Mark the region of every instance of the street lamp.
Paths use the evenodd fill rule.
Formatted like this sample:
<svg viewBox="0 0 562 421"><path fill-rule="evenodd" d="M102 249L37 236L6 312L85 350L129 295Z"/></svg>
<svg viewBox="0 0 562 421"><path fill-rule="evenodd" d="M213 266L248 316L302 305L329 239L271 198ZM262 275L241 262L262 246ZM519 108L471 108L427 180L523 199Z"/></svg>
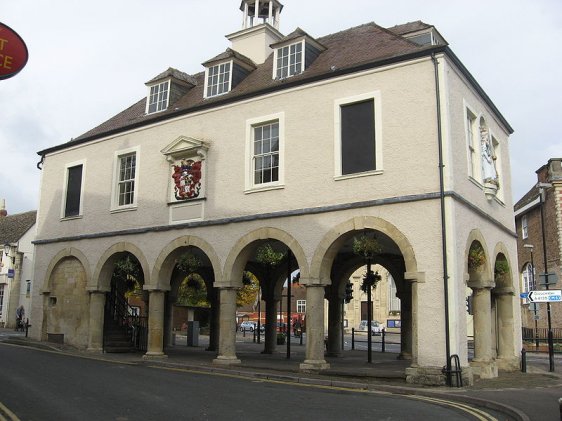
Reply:
<svg viewBox="0 0 562 421"><path fill-rule="evenodd" d="M531 281L529 287L531 291L537 290L536 289L535 268L533 255L534 245L528 244L524 244L523 247L529 249L531 258ZM539 309L539 304L537 303L530 302L528 307L532 308L535 327L535 340L536 350L539 346L538 325L538 316L537 316Z"/></svg>
<svg viewBox="0 0 562 421"><path fill-rule="evenodd" d="M544 216L544 205L546 192L546 188L552 187L552 184L539 182L537 185L539 189L540 209L541 222L542 240L543 250L544 272L543 274L545 281L546 290L549 290L549 277L547 264L546 238ZM551 323L551 309L550 302L547 301L547 311L548 333L549 362L549 371L554 373L554 361L553 338Z"/></svg>

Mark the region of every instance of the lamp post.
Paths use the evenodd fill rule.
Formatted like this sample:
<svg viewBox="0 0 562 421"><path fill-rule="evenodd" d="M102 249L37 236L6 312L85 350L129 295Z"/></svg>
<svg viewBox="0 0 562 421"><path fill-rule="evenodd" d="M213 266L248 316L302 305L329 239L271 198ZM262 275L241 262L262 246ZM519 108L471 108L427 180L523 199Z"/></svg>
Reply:
<svg viewBox="0 0 562 421"><path fill-rule="evenodd" d="M546 188L552 187L552 184L548 183L539 183L538 184L539 191L540 207L541 225L543 252L544 272L543 274L545 281L546 290L549 290L549 278L547 264L546 237L544 217L544 205L546 192ZM547 312L548 334L549 365L549 371L554 373L554 361L553 338L551 323L551 309L550 302L547 302Z"/></svg>
<svg viewBox="0 0 562 421"><path fill-rule="evenodd" d="M535 268L534 263L534 255L533 253L534 249L534 245L528 244L524 244L523 247L530 250L531 262L531 281L529 287L529 289L533 291L536 290ZM536 350L539 346L538 325L537 321L538 319L537 315L539 306L538 303L529 303L529 307L533 307L533 315L535 327L535 340Z"/></svg>

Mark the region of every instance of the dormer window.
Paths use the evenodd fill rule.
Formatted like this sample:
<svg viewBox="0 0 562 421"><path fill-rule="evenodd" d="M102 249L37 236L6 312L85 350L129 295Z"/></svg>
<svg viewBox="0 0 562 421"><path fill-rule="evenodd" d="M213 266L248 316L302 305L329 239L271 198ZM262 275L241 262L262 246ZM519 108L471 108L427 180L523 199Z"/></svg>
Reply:
<svg viewBox="0 0 562 421"><path fill-rule="evenodd" d="M297 28L294 32L285 37L277 43L270 45L274 52L273 79L280 80L303 73L326 48L311 37L301 29Z"/></svg>
<svg viewBox="0 0 562 421"><path fill-rule="evenodd" d="M276 78L280 79L292 76L301 73L303 70L302 66L303 64L303 56L302 52L303 48L302 42L276 49L276 63L277 71Z"/></svg>
<svg viewBox="0 0 562 421"><path fill-rule="evenodd" d="M227 63L218 64L211 67L207 68L206 75L206 98L211 97L230 92L231 78L231 62L225 62Z"/></svg>
<svg viewBox="0 0 562 421"><path fill-rule="evenodd" d="M171 107L197 83L194 77L173 68L169 68L145 84L148 88L148 94L146 104L146 113L150 114L164 111Z"/></svg>
<svg viewBox="0 0 562 421"><path fill-rule="evenodd" d="M166 81L150 87L149 101L147 113L152 113L162 111L166 109L168 105L169 91L169 81Z"/></svg>

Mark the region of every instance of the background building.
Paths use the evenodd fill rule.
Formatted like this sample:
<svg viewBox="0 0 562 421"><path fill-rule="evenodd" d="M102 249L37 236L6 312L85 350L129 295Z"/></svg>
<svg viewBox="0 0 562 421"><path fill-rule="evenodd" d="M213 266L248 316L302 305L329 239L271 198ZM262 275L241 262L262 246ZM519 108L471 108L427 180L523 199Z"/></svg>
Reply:
<svg viewBox="0 0 562 421"><path fill-rule="evenodd" d="M298 269L306 295L306 357L299 367L304 370L321 370L330 367L324 357L326 332L328 352L340 352L342 305L347 282L356 270L369 264L383 266L392 276L400 302L402 352L413 360L406 373L409 382L442 383L450 354L458 354L468 382L475 375L496 377L498 367L517 370L520 339L516 245L512 207L508 140L512 128L434 27L419 21L384 29L373 22L317 38L298 28L284 36L279 30L282 4L277 1L243 0L241 6L243 28L226 36L232 44L225 52L211 52L200 73L189 74L170 68L148 81L146 97L90 131L67 142L39 152L43 169L35 271L40 286L35 291L32 336L44 339L55 336L76 346L101 352L109 324L132 323L129 310L119 305L130 288L141 289L146 302L147 358L162 357L171 341L172 309L186 275L197 275L198 288L204 285L210 305L210 348L216 350L215 364L236 364L236 291L243 286L243 272L251 272L260 282L266 317L264 354L275 351L276 321L285 280ZM469 359L465 303L467 285L474 293L475 356ZM328 304L328 329L325 333L324 301ZM365 245L358 254L354 247L357 241ZM503 271L495 274L499 261Z"/></svg>
<svg viewBox="0 0 562 421"><path fill-rule="evenodd" d="M32 242L35 237L35 231L36 211L32 211L13 215L7 213L3 198L0 202L0 291L0 325L11 328L15 328L16 310L20 305L24 306L26 319L31 317L31 299L33 279L33 269L34 247Z"/></svg>
<svg viewBox="0 0 562 421"><path fill-rule="evenodd" d="M544 253L546 248L547 272L555 274L556 283L549 285L549 289L560 289L560 281L562 265L562 158L553 158L536 171L538 184L532 187L514 206L518 240L518 256L521 286L523 292L546 289L539 276L545 272ZM547 303L536 303L538 310L535 318L535 313L528 300L523 298L520 302L523 327L535 329L535 321L538 328L547 328ZM552 303L551 308L552 327L557 328L562 327L562 309L558 303ZM545 244L542 234L540 183L546 183L543 188L544 192L543 201Z"/></svg>

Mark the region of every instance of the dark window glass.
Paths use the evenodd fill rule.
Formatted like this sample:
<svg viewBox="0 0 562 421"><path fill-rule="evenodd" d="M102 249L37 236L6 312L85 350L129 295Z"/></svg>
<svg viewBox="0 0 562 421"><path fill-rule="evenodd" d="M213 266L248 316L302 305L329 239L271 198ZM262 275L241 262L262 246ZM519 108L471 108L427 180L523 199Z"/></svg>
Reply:
<svg viewBox="0 0 562 421"><path fill-rule="evenodd" d="M65 213L65 217L75 216L80 214L80 199L81 193L82 171L82 165L72 167L68 168L67 190L66 195Z"/></svg>
<svg viewBox="0 0 562 421"><path fill-rule="evenodd" d="M375 169L375 134L374 111L374 100L367 101L341 106L341 136L342 158L342 175L370 171Z"/></svg>

